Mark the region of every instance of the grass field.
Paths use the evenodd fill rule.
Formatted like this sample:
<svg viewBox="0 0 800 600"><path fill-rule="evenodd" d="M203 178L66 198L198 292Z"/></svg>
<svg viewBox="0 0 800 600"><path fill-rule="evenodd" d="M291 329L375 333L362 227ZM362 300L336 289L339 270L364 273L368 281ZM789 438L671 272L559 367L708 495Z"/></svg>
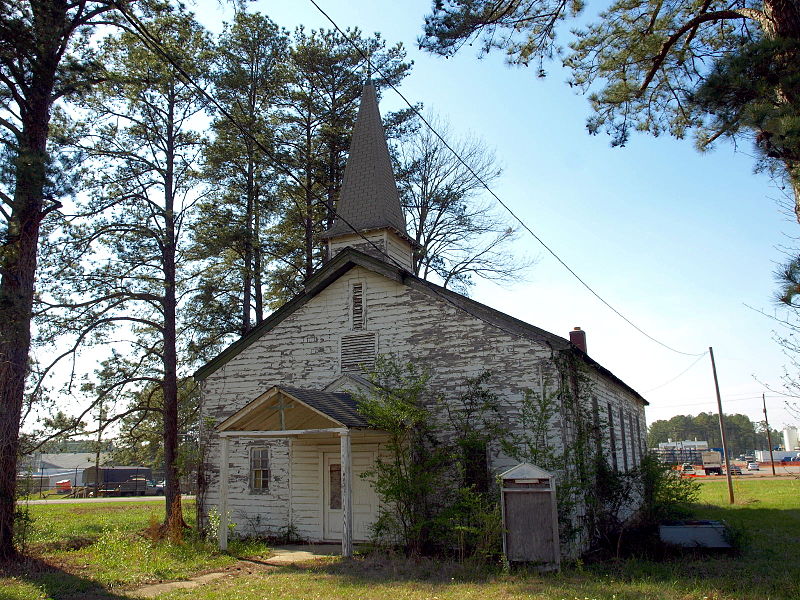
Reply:
<svg viewBox="0 0 800 600"><path fill-rule="evenodd" d="M346 562L336 559L306 567L286 567L221 579L192 590L177 590L158 597L163 600L281 600L322 599L453 600L465 598L492 600L519 598L534 600L800 600L800 479L737 480L736 485L737 503L730 507L724 480L704 480L696 517L722 519L731 524L744 544L740 555L702 555L689 552L667 560L628 559L615 563L570 566L558 574L544 575L517 572L509 574L470 571L456 564L371 557ZM221 568L234 562L235 556L215 554L212 547L190 542L179 545L154 544L140 535L156 507L139 504L32 506L35 519L29 543L33 557L28 573L0 580L0 600L117 600L125 597L125 591L145 581L186 578L193 572ZM232 547L237 556L264 554L264 546ZM47 571L44 561L56 569Z"/></svg>
<svg viewBox="0 0 800 600"><path fill-rule="evenodd" d="M33 520L25 542L30 559L14 577L0 578L0 600L55 600L88 593L90 598L116 598L115 589L132 587L148 582L186 578L195 573L222 568L235 563L240 556L266 553L267 547L263 544L232 542L230 554L218 554L213 544L202 543L189 537L181 543L154 542L144 535L147 528L163 519L164 504L149 502L101 503L36 505L29 506ZM183 502L188 525L193 526L194 507L192 502Z"/></svg>

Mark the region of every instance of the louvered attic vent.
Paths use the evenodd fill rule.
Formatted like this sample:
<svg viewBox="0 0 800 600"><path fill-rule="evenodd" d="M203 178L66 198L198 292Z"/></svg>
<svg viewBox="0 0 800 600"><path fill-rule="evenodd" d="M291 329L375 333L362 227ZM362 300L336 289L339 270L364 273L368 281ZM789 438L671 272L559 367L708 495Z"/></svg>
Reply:
<svg viewBox="0 0 800 600"><path fill-rule="evenodd" d="M346 334L341 337L341 372L366 372L374 369L376 350L376 337L374 332L363 332L359 333Z"/></svg>
<svg viewBox="0 0 800 600"><path fill-rule="evenodd" d="M351 300L352 316L352 329L355 331L359 331L364 329L364 315L363 292L363 287L361 283L357 283L352 285L352 296Z"/></svg>

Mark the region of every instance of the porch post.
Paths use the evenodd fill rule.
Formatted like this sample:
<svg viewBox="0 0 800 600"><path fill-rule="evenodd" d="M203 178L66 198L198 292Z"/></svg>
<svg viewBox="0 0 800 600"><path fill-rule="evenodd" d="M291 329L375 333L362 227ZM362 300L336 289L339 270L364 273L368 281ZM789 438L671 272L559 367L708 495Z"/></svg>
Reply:
<svg viewBox="0 0 800 600"><path fill-rule="evenodd" d="M349 430L345 430L340 433L340 451L342 484L341 488L342 496L342 557L351 557L353 553L353 546L352 491L351 475L352 471L351 448L351 438Z"/></svg>
<svg viewBox="0 0 800 600"><path fill-rule="evenodd" d="M223 551L227 550L228 534L228 516L227 505L229 481L229 441L227 436L220 437L221 447L220 449L219 494L218 508L219 512L219 529L218 533L219 543L219 549Z"/></svg>

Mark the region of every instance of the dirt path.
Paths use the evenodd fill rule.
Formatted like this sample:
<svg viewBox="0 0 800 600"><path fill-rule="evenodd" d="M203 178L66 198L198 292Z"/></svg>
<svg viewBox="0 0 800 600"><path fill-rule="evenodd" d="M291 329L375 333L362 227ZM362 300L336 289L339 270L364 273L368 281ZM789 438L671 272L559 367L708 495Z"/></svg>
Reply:
<svg viewBox="0 0 800 600"><path fill-rule="evenodd" d="M272 570L283 566L331 557L339 553L337 546L288 546L273 549L272 554L265 560L251 559L244 559L222 570L204 573L185 580L146 585L129 591L123 592L126 597L139 599L153 599L162 594L179 589L190 589L198 587L206 583L227 577L234 577Z"/></svg>

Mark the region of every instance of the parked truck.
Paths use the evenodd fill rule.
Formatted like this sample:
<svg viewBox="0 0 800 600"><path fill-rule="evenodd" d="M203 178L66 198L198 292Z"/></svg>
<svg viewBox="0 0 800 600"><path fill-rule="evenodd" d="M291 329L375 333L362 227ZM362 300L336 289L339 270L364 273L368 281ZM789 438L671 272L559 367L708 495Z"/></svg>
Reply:
<svg viewBox="0 0 800 600"><path fill-rule="evenodd" d="M83 477L84 485L94 494L99 496L122 495L131 495L146 494L146 483L138 483L152 479L151 469L143 466L109 466L100 467L99 471L94 467L84 468Z"/></svg>
<svg viewBox="0 0 800 600"><path fill-rule="evenodd" d="M705 451L701 453L702 465L706 475L714 474L719 475L723 475L722 460L721 452L715 451Z"/></svg>

